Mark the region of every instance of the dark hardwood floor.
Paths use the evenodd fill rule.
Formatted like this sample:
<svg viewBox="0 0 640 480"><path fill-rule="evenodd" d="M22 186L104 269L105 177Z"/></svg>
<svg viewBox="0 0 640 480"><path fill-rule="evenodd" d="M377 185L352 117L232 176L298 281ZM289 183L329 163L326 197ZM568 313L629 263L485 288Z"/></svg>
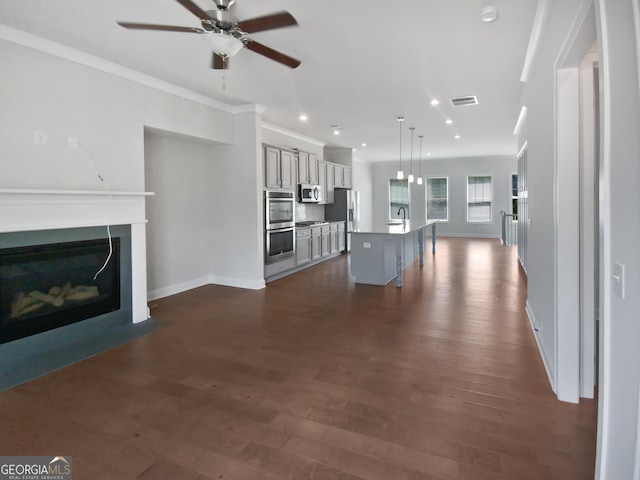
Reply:
<svg viewBox="0 0 640 480"><path fill-rule="evenodd" d="M405 272L403 288L356 285L350 277L346 255L275 282L258 292L211 285L158 301L151 314L161 325L155 333L0 394L0 451L2 455L71 455L75 479L228 480L270 479L417 480L578 480L594 478L597 402L584 400L578 405L560 403L552 393L525 313L526 281L518 266L514 247L502 247L498 240L440 238L436 257L426 256L424 269L413 263Z"/></svg>

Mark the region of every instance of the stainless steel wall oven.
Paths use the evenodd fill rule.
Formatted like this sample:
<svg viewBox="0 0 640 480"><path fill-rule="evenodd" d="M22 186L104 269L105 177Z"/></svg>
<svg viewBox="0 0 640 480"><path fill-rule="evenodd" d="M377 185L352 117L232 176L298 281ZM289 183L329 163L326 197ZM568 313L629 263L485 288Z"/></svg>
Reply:
<svg viewBox="0 0 640 480"><path fill-rule="evenodd" d="M293 191L265 191L265 263L271 263L291 257L295 254L295 197Z"/></svg>

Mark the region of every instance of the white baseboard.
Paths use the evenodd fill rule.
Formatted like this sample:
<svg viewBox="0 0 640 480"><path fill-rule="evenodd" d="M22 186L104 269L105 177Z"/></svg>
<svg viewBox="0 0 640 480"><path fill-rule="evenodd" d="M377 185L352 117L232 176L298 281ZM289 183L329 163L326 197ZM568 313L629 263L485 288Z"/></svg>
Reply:
<svg viewBox="0 0 640 480"><path fill-rule="evenodd" d="M266 287L265 279L261 278L256 280L251 280L228 277L223 277L211 275L181 283L149 291L147 296L149 301L155 300L180 293L209 284L213 284L254 290L258 290Z"/></svg>
<svg viewBox="0 0 640 480"><path fill-rule="evenodd" d="M255 280L251 280L238 278L218 276L214 275L210 277L210 283L214 284L246 289L257 290L265 288L266 284L264 278L260 278Z"/></svg>
<svg viewBox="0 0 640 480"><path fill-rule="evenodd" d="M206 276L200 278L161 288L149 291L147 295L149 301L155 300L180 293L212 283L210 276Z"/></svg>
<svg viewBox="0 0 640 480"><path fill-rule="evenodd" d="M552 389L557 396L557 391L555 378L555 374L543 341L540 337L542 336L542 332L540 329L540 324L536 319L528 299L526 302L525 308L539 351Z"/></svg>

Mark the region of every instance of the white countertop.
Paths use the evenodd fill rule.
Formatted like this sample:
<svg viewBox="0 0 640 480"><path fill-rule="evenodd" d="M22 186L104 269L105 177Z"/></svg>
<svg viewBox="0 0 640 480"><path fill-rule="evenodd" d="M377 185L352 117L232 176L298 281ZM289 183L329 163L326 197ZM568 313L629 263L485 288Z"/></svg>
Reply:
<svg viewBox="0 0 640 480"><path fill-rule="evenodd" d="M436 220L429 220L425 221L408 221L390 224L378 225L370 229L365 230L363 229L358 229L350 233L359 234L357 233L366 234L391 235L404 235L432 225L438 221Z"/></svg>

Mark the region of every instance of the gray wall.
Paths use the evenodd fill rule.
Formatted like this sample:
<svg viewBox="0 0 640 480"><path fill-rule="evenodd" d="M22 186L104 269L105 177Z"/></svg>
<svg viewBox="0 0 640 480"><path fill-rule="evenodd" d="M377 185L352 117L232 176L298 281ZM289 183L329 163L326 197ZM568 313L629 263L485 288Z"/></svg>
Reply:
<svg viewBox="0 0 640 480"><path fill-rule="evenodd" d="M434 159L422 162L422 177L447 177L449 193L449 221L440 223L437 228L438 234L453 236L499 238L501 233L500 210L508 211L511 200L511 175L517 172L517 162L514 151L514 157ZM492 223L488 224L467 223L466 218L466 184L468 175L491 175L493 191ZM374 164L373 180L374 184L374 222L379 224L388 222L388 181L396 175L397 163ZM411 218L424 218L426 214L426 201L425 188L414 183L410 186L412 207Z"/></svg>

